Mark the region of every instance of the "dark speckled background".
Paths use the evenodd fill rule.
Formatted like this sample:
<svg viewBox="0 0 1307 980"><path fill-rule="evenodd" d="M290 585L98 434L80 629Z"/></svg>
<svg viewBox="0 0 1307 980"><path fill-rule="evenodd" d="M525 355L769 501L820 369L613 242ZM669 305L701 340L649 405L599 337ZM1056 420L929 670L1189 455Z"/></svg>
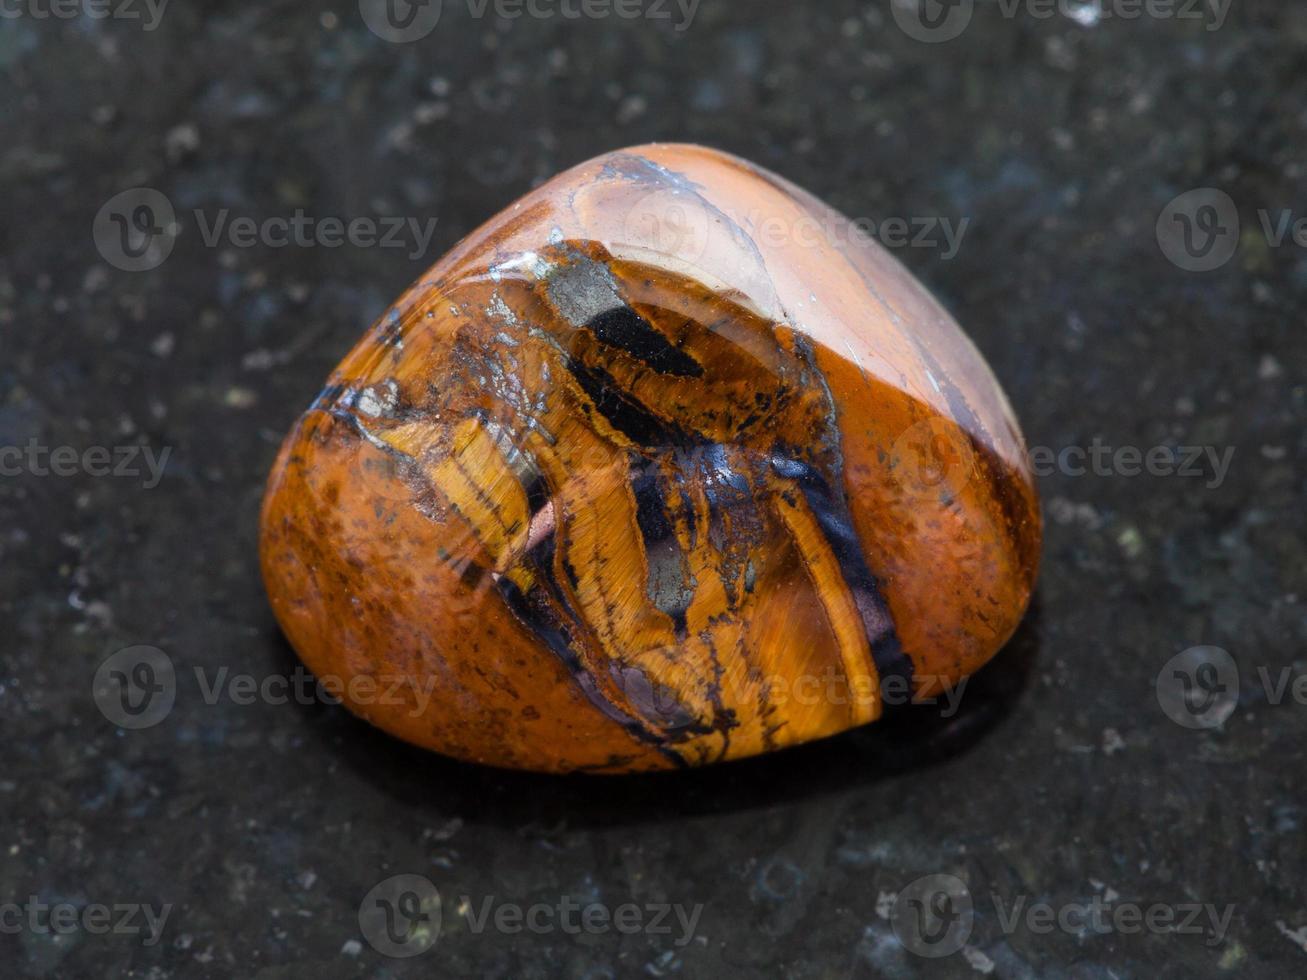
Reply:
<svg viewBox="0 0 1307 980"><path fill-rule="evenodd" d="M911 39L887 3L703 1L687 30L655 20L475 19L458 0L424 41L397 46L372 35L353 4L173 2L153 32L136 20L38 19L27 0L0 26L0 445L172 447L163 480L24 474L0 478L0 902L173 904L162 938L0 931L0 975L6 977L797 977L1189 978L1301 976L1307 964L1307 856L1301 762L1307 706L1267 695L1257 671L1304 673L1307 250L1267 243L1258 211L1306 213L1307 13L1300 4L1235 0L1225 19L1091 17L1079 6L1043 19L981 0L965 33L942 45ZM783 173L854 216L971 219L958 255L905 247L897 252L969 329L1007 389L1033 446L1209 446L1236 451L1226 479L1053 473L1042 480L1048 534L1036 609L1009 648L969 687L959 716L908 708L880 726L776 757L685 776L607 781L523 777L459 765L404 747L329 705L206 703L194 672L278 676L295 665L266 605L256 566L256 526L262 483L280 437L354 339L441 251L537 181L603 150L658 138L714 143ZM437 217L432 249L206 247L192 214ZM703 904L695 935L473 932L459 896L502 903ZM1234 906L1224 936L1005 928L990 893L1008 902ZM154 271L120 272L96 251L92 220L117 192L144 184L164 192L182 217L176 250ZM440 941L414 959L383 958L364 940L358 906L373 884L402 871L427 875L444 896ZM91 698L96 667L114 651L141 643L166 650L179 673L176 707L156 727L118 730ZM1167 659L1197 643L1225 647L1239 664L1240 704L1220 728L1194 732L1167 719L1154 688ZM1237 255L1216 272L1186 272L1164 258L1153 229L1169 200L1204 185L1228 192L1242 226ZM965 950L937 960L911 954L893 932L894 896L921 874L954 874L971 886L975 923Z"/></svg>

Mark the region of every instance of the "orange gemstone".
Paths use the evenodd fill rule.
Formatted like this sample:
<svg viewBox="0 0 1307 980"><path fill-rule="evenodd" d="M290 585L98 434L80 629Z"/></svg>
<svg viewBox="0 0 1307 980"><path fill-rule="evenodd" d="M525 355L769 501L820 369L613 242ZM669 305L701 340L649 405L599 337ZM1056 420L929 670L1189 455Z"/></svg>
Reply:
<svg viewBox="0 0 1307 980"><path fill-rule="evenodd" d="M456 246L362 338L288 437L270 479L261 525L263 573L278 620L307 666L343 687L349 708L400 738L466 760L532 770L618 772L714 763L820 738L878 718L886 701L936 693L982 666L1012 634L1028 603L1037 569L1042 526L1018 424L986 363L944 310L876 243L832 230L850 227L838 214L785 180L721 152L693 146L653 145L612 153L570 170L521 199Z"/></svg>

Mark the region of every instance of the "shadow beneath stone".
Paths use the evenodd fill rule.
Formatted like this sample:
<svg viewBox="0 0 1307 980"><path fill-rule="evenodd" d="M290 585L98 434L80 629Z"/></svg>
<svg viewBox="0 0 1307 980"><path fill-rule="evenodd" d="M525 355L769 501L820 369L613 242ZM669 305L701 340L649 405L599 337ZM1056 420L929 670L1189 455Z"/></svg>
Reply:
<svg viewBox="0 0 1307 980"><path fill-rule="evenodd" d="M315 716L308 729L361 778L407 807L425 808L442 817L509 827L565 825L580 828L632 824L769 807L789 801L838 794L908 772L928 777L930 769L967 752L1010 713L1024 692L1040 649L1039 604L1037 596L1021 627L1003 650L969 681L951 710L947 701L889 707L879 722L823 740L767 755L694 770L623 776L553 776L509 771L459 762L403 743L349 714L342 706L314 705L298 709ZM294 653L282 638L279 654L296 663Z"/></svg>

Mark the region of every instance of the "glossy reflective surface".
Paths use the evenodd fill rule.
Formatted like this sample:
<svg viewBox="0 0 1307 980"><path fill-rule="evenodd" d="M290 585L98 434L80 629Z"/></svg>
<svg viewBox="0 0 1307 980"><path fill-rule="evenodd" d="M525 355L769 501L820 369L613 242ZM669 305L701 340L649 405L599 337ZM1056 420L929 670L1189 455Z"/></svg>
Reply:
<svg viewBox="0 0 1307 980"><path fill-rule="evenodd" d="M400 737L461 758L519 768L613 772L709 763L800 743L876 719L885 701L933 693L980 667L1010 636L1028 603L1038 564L1040 517L1020 435L1001 391L972 345L928 294L894 260L810 195L735 158L695 146L649 146L615 153L570 170L504 211L448 254L360 341L288 438L270 481L263 519L263 571L279 622L310 669L344 682L350 707Z"/></svg>

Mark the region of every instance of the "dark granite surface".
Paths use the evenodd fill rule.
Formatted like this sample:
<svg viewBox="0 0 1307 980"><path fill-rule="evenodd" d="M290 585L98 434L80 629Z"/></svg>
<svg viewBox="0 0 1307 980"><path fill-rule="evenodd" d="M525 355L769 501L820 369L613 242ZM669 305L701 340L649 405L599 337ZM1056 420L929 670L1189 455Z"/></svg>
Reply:
<svg viewBox="0 0 1307 980"><path fill-rule="evenodd" d="M1224 977L1299 977L1307 965L1306 799L1292 754L1307 734L1307 710L1291 680L1306 671L1304 453L1307 251L1277 231L1284 210L1306 217L1307 13L1299 4L1236 0L1221 18L1188 1L1128 20L1129 2L1103 10L980 1L961 36L941 44L913 39L885 3L701 2L692 18L594 19L476 16L481 4L447 0L437 28L412 45L380 39L351 3L173 3L152 31L146 5L106 8L144 18L42 17L48 3L21 0L0 21L0 446L23 449L0 457L0 734L0 976L29 977ZM519 776L454 764L398 744L330 705L205 692L226 678L294 676L295 660L266 607L255 558L261 484L281 436L356 336L442 251L535 182L606 149L656 138L713 143L781 172L854 216L969 219L960 249L897 248L972 334L1008 390L1033 447L1232 448L1228 473L1128 476L1128 457L1093 474L1054 464L1041 480L1048 531L1037 605L1017 638L967 690L960 711L903 709L881 725L783 755L683 776L602 781ZM305 247L204 240L224 208L230 217L437 218L430 247ZM98 666L114 652L141 644L165 650L176 672L173 709L149 728L118 728L92 698ZM145 272L121 271L95 216L119 192L142 185L166 194L182 231L165 262ZM401 872L426 876L441 892L439 939L417 957L393 958L359 907L373 886ZM917 955L911 898L932 902L926 874L965 881L973 908L940 907L970 929L947 957ZM1169 658L1201 644L1230 652L1189 668L1223 724L1189 729L1164 712ZM89 447L170 449L162 477L102 475ZM170 908L157 941L128 922L103 936L91 907L136 904ZM1172 207L1163 226L1213 238L1169 262L1154 231L1173 198L1205 186L1230 195ZM606 909L639 905L637 930L565 928L566 902ZM1173 929L1190 910L1230 917L1208 935ZM511 905L551 908L518 933L494 911ZM35 904L72 904L78 926L55 930ZM28 445L75 449L64 477ZM662 904L698 917L692 931L648 911ZM1096 900L1110 911L1100 923L1077 913Z"/></svg>

